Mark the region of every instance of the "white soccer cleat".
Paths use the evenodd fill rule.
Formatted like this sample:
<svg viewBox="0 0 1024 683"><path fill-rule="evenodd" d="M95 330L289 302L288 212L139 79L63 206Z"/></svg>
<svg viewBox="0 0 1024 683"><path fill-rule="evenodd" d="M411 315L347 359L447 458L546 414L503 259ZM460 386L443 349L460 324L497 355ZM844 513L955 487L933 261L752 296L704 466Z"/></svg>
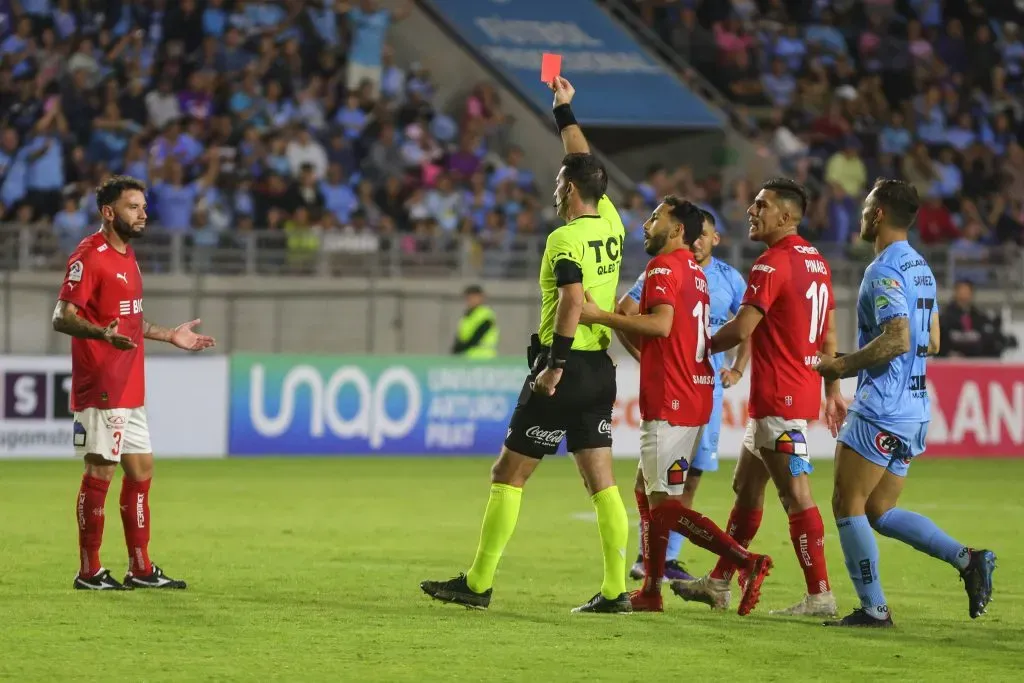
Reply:
<svg viewBox="0 0 1024 683"><path fill-rule="evenodd" d="M769 611L771 615L784 616L796 616L822 618L833 617L837 616L837 604L831 590L823 593L812 595L806 595L799 603L786 609Z"/></svg>
<svg viewBox="0 0 1024 683"><path fill-rule="evenodd" d="M685 601L699 602L710 606L712 610L728 610L731 598L730 582L725 580L712 578L706 575L691 581L674 581L670 584L673 592Z"/></svg>

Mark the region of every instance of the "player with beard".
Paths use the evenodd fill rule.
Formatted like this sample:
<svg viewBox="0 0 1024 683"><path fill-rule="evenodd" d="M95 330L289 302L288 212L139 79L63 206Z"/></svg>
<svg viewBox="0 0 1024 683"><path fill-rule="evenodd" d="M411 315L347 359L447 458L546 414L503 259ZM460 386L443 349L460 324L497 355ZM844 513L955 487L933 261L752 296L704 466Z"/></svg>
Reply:
<svg viewBox="0 0 1024 683"><path fill-rule="evenodd" d="M710 330L712 335L739 310L746 285L740 273L720 259L711 255L721 238L713 215L701 208L703 219L703 234L693 245L694 258L704 271L708 284L710 300ZM718 448L725 389L735 385L741 378L749 360L749 341L739 346L731 367L725 367L726 353L715 354L710 358L715 377L714 403L710 419L702 437L700 446L686 473L682 503L691 508L703 474L718 471ZM670 535L666 558L664 579L669 580L694 580L679 561L684 536L673 531ZM620 299L616 312L628 315L637 315L646 275L646 269L639 276L630 291ZM616 334L625 349L639 362L640 352L626 333L616 330ZM630 577L638 580L644 578L645 571L641 552L630 571Z"/></svg>
<svg viewBox="0 0 1024 683"><path fill-rule="evenodd" d="M856 396L837 439L833 509L848 571L862 605L843 619L825 624L844 627L891 627L893 623L879 578L879 549L872 529L951 565L965 582L971 619L984 614L991 598L996 556L991 550L968 548L938 527L931 519L897 506L911 462L924 451L931 410L926 381L927 358L939 351L938 303L935 277L926 260L908 242L908 230L916 222L919 200L914 186L900 180L879 179L864 202L860 237L873 245L877 256L864 272L857 305L860 350L835 359L824 355L816 369L828 381L857 376Z"/></svg>
<svg viewBox="0 0 1024 683"><path fill-rule="evenodd" d="M121 590L137 588L186 588L186 582L170 578L149 559L150 523L149 493L153 474L153 458L145 406L144 339L167 342L184 350L196 351L212 347L215 339L195 332L199 319L171 329L152 324L143 317L141 272L130 242L144 233L147 219L144 183L129 176L113 176L97 189L96 196L103 227L83 240L71 256L53 317L54 330L71 336L73 441L76 454L84 459L85 470L76 503L80 567L72 587L83 590ZM119 463L125 472L119 501L128 553L128 571L122 585L100 561L106 495Z"/></svg>
<svg viewBox="0 0 1024 683"><path fill-rule="evenodd" d="M582 324L602 325L628 336L640 349L641 458L635 493L641 520L641 545L646 577L642 589L629 594L634 611L662 611L661 582L665 572L666 553L670 532L677 531L696 544L745 569L748 575L738 612L745 616L757 605L761 586L773 564L768 556L751 554L706 517L695 511L685 496L685 482L713 409L715 376L708 349L711 306L707 277L694 258L694 246L702 240L704 219L701 210L689 202L672 196L666 197L644 224L644 248L652 258L647 267L637 316L606 312L588 298L580 318Z"/></svg>
<svg viewBox="0 0 1024 683"><path fill-rule="evenodd" d="M765 243L768 248L758 257L751 269L742 303L736 316L711 337L710 353L720 353L750 338L752 358L748 424L734 478L735 503L728 522L728 531L742 546L748 546L761 523L766 485L773 481L789 520L790 538L805 579L807 594L798 605L773 613L808 616L835 616L836 604L829 585L824 548L824 525L811 492L809 475L812 471L806 440L808 421L819 418L823 381L814 369L821 356L835 356L836 338L830 268L817 249L796 233L807 207L806 191L796 182L782 177L766 181L748 210L751 240ZM671 589L682 598L707 603L714 609L725 609L730 601L730 580L739 569L741 589L747 580L742 568L722 557L709 575L691 582L674 582ZM826 421L834 436L847 410L837 380L826 383Z"/></svg>

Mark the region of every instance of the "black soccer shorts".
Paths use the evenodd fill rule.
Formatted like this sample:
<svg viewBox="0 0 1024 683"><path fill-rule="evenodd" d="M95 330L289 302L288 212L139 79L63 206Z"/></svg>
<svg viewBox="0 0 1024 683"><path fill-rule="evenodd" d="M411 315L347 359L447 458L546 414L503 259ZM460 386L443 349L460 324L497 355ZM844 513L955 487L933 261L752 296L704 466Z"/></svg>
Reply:
<svg viewBox="0 0 1024 683"><path fill-rule="evenodd" d="M615 365L605 351L571 351L561 379L552 397L535 394L532 389L533 382L540 370L533 371L525 382L508 427L508 434L504 444L510 450L537 459L556 452L563 439L567 440L567 449L571 452L588 449L609 448L612 444L612 412L616 396L616 378Z"/></svg>

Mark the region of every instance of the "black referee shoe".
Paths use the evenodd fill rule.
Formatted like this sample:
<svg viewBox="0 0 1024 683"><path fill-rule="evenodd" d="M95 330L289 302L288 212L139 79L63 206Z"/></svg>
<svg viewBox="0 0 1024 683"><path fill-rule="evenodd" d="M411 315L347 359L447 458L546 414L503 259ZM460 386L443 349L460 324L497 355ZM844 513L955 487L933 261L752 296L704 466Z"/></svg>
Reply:
<svg viewBox="0 0 1024 683"><path fill-rule="evenodd" d="M432 581L428 580L421 582L420 586L424 593L436 600L449 603L461 605L468 608L488 609L493 589L489 588L482 593L477 593L469 588L465 574L461 573L456 577L443 581Z"/></svg>
<svg viewBox="0 0 1024 683"><path fill-rule="evenodd" d="M628 593L624 592L615 598L611 599L606 598L599 592L586 603L571 610L572 613L592 613L625 614L634 612Z"/></svg>

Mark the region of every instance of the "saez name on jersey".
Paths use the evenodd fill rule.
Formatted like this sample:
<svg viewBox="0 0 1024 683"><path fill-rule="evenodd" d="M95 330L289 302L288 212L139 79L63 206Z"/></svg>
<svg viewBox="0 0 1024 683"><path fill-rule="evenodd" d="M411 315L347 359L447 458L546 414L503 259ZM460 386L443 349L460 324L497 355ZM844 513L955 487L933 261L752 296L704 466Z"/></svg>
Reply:
<svg viewBox="0 0 1024 683"><path fill-rule="evenodd" d="M119 303L119 314L123 316L143 313L142 298L127 300L121 300Z"/></svg>

